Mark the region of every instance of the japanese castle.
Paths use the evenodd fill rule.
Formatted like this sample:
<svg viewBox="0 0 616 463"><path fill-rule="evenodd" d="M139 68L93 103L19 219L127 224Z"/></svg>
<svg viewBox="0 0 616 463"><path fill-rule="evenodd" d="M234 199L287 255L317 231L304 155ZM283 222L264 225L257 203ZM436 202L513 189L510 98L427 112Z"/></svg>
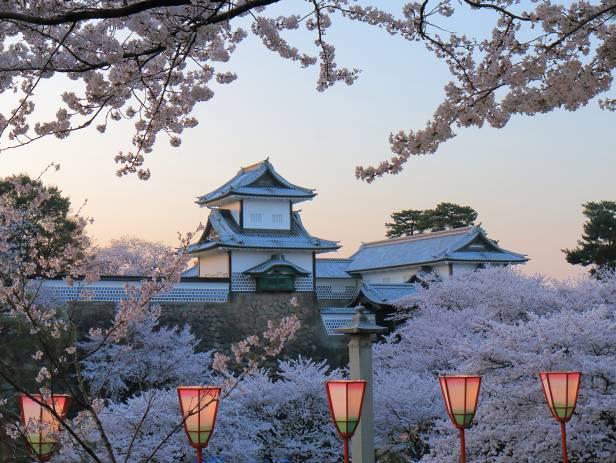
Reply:
<svg viewBox="0 0 616 463"><path fill-rule="evenodd" d="M297 186L280 175L267 159L261 162L240 169L235 176L218 188L197 198L197 204L209 211L206 227L198 241L189 247L189 252L198 261L169 292L158 297L155 301L172 303L193 302L224 304L232 299L234 293L313 293L315 310L320 310L325 332L334 335L334 328L347 325L354 313L351 307L359 303L368 306L376 315L392 307L396 300L413 294L421 283L430 278L440 278L474 271L487 265L523 264L529 259L524 255L501 248L480 226L474 226L364 243L348 258L322 258L320 254L335 252L340 248L339 242L310 235L294 206L317 196L313 189ZM139 281L139 277L108 276L91 286L68 287L61 281L50 281L47 286L58 297L67 301L83 300L82 293L87 290L92 301L119 301L125 297L124 284L128 281Z"/></svg>
<svg viewBox="0 0 616 463"><path fill-rule="evenodd" d="M265 161L243 168L229 181L214 191L198 198L197 203L201 206L211 209L205 230L199 242L189 247L189 252L198 259L197 269L198 277L224 277L230 279L229 291L316 291L315 269L317 254L338 250L339 246L336 242L312 236L303 226L299 212L294 211L295 204L313 199L316 194L313 190L297 186L289 182L277 173L269 161Z"/></svg>

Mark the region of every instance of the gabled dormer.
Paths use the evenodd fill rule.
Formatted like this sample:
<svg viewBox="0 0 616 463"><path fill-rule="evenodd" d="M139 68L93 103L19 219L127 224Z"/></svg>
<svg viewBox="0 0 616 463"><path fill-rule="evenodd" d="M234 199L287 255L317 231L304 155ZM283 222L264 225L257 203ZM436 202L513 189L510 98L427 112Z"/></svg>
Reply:
<svg viewBox="0 0 616 463"><path fill-rule="evenodd" d="M198 204L212 209L219 209L228 210L238 226L242 229L263 230L291 230L292 222L293 204L302 201L312 199L316 194L313 189L304 188L293 184L277 173L271 163L267 159L256 164L241 168L233 178L217 189L196 199Z"/></svg>

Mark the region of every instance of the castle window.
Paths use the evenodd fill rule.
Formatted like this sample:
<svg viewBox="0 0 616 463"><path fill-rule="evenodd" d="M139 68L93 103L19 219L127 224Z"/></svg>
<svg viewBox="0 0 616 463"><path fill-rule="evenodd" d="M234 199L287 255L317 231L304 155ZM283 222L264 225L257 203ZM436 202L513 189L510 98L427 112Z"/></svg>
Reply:
<svg viewBox="0 0 616 463"><path fill-rule="evenodd" d="M256 288L257 292L293 292L295 289L295 275L287 273L270 272L270 273L263 274L256 277Z"/></svg>
<svg viewBox="0 0 616 463"><path fill-rule="evenodd" d="M260 224L261 222L261 213L250 212L250 219L251 223L256 224Z"/></svg>

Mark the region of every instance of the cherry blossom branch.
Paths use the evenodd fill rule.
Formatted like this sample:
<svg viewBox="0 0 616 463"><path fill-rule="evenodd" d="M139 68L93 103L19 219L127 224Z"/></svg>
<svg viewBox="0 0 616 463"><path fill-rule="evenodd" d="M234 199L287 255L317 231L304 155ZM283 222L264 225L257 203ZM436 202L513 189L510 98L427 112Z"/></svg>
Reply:
<svg viewBox="0 0 616 463"><path fill-rule="evenodd" d="M131 454L133 449L134 444L141 430L152 407L154 394L147 394L146 406L140 419L137 425L134 430L132 435L131 440L127 449L125 458L123 463L128 463Z"/></svg>
<svg viewBox="0 0 616 463"><path fill-rule="evenodd" d="M573 35L578 32L591 22L607 13L612 12L616 12L616 4L601 9L587 18L582 21L574 28L563 34L560 38L556 40L546 47L546 53L552 50Z"/></svg>
<svg viewBox="0 0 616 463"><path fill-rule="evenodd" d="M528 17L522 16L517 15L502 7L498 5L489 3L476 2L472 0L464 0L464 2L474 8L481 9L491 9L497 11L510 18L522 21L532 21L532 19Z"/></svg>
<svg viewBox="0 0 616 463"><path fill-rule="evenodd" d="M127 4L125 6L112 8L86 8L73 10L47 17L0 10L0 20L14 20L39 25L51 26L97 19L111 19L132 16L156 8L189 5L193 2L189 0L144 0L144 1Z"/></svg>
<svg viewBox="0 0 616 463"><path fill-rule="evenodd" d="M25 95L22 99L18 107L13 111L11 116L3 126L0 126L0 138L6 129L17 116L35 90L42 77L47 70L49 64L53 59L56 54L64 42L68 37L73 30L77 24L72 24L68 30L64 35L62 39L58 44L54 51L52 52L40 71L38 76L35 82L29 86L28 90Z"/></svg>
<svg viewBox="0 0 616 463"><path fill-rule="evenodd" d="M236 364L240 366L245 358L254 354L255 349L263 349L260 353L256 354L256 358L251 358L243 367L239 375L234 376L229 373L228 366L231 359L227 356L219 353L215 354L212 368L226 376L228 380L225 382L224 393L219 399L223 399L231 394L238 386L245 377L255 371L259 363L280 354L286 342L294 337L301 324L295 315L282 319L278 325L268 320L268 328L259 336L253 335L231 346L235 359ZM186 414L180 422L169 431L143 462L148 463L155 457L157 453L170 438L180 430L190 415ZM200 408L195 413L199 412Z"/></svg>
<svg viewBox="0 0 616 463"><path fill-rule="evenodd" d="M91 8L77 9L47 17L0 10L0 20L11 20L45 26L52 26L98 19L109 19L129 17L154 9L178 6L190 6L195 3L191 0L145 0L140 2L132 3L125 6L113 8ZM249 0L244 3L229 10L225 13L215 16L202 23L195 23L195 27L227 21L252 9L276 3L281 0ZM212 3L226 3L222 1Z"/></svg>

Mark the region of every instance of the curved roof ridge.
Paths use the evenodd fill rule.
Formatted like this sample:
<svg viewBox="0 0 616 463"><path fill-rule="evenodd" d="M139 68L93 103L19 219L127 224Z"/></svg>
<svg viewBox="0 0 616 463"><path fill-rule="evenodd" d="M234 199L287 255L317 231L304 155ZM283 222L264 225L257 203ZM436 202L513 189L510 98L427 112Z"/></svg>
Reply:
<svg viewBox="0 0 616 463"><path fill-rule="evenodd" d="M475 226L454 229L398 239L364 244L352 256L353 260L346 270L351 273L380 269L396 267L427 265L437 262L448 261L501 262L521 263L528 260L524 255L512 252L500 247L489 238L481 227ZM479 237L486 241L487 249L479 250L468 249L464 247Z"/></svg>
<svg viewBox="0 0 616 463"><path fill-rule="evenodd" d="M384 284L363 282L355 301L358 301L362 295L371 302L378 305L389 305L393 302L404 297L409 296L415 293L417 289L417 285L413 283L392 284L394 283Z"/></svg>
<svg viewBox="0 0 616 463"><path fill-rule="evenodd" d="M269 164L269 157L265 158L267 159L251 164L247 166L242 166L238 172L238 174L247 172L255 169L260 167L265 164Z"/></svg>
<svg viewBox="0 0 616 463"><path fill-rule="evenodd" d="M246 196L286 197L301 201L316 196L314 189L301 187L290 182L280 175L274 168L268 158L263 161L243 167L237 172L235 176L216 189L204 195L198 197L196 202L203 206L233 195ZM253 184L267 173L280 185L255 185Z"/></svg>
<svg viewBox="0 0 616 463"><path fill-rule="evenodd" d="M269 259L248 269L243 271L242 273L251 274L262 274L267 272L275 267L281 267L281 266L290 268L298 274L306 276L311 273L300 266L292 262L285 258L284 254L272 254Z"/></svg>
<svg viewBox="0 0 616 463"><path fill-rule="evenodd" d="M218 247L264 249L273 250L280 249L291 250L295 249L306 250L312 250L318 252L336 251L340 246L337 241L333 241L313 236L303 227L299 214L294 211L290 230L274 229L248 229L240 228L228 210L222 209L211 209L206 228L199 242L189 246L189 253L212 249ZM211 228L217 235L208 240L208 232Z"/></svg>
<svg viewBox="0 0 616 463"><path fill-rule="evenodd" d="M480 228L479 226L467 226L465 227L460 227L425 233L421 233L414 235L395 238L389 238L368 242L364 242L361 246L368 246L388 244L394 244L424 239L428 239L442 236L446 236L460 234L464 234L473 230L473 229Z"/></svg>
<svg viewBox="0 0 616 463"><path fill-rule="evenodd" d="M416 283L377 283L363 282L362 284L372 287L412 287L416 286Z"/></svg>
<svg viewBox="0 0 616 463"><path fill-rule="evenodd" d="M473 228L473 233L468 235L458 242L451 244L446 251L445 255L447 256L459 251L463 248L469 244L478 236L483 237L490 246L495 250L504 253L510 254L524 258L526 258L525 254L516 253L508 250L500 246L494 241L488 237L486 232L481 226L477 226Z"/></svg>

